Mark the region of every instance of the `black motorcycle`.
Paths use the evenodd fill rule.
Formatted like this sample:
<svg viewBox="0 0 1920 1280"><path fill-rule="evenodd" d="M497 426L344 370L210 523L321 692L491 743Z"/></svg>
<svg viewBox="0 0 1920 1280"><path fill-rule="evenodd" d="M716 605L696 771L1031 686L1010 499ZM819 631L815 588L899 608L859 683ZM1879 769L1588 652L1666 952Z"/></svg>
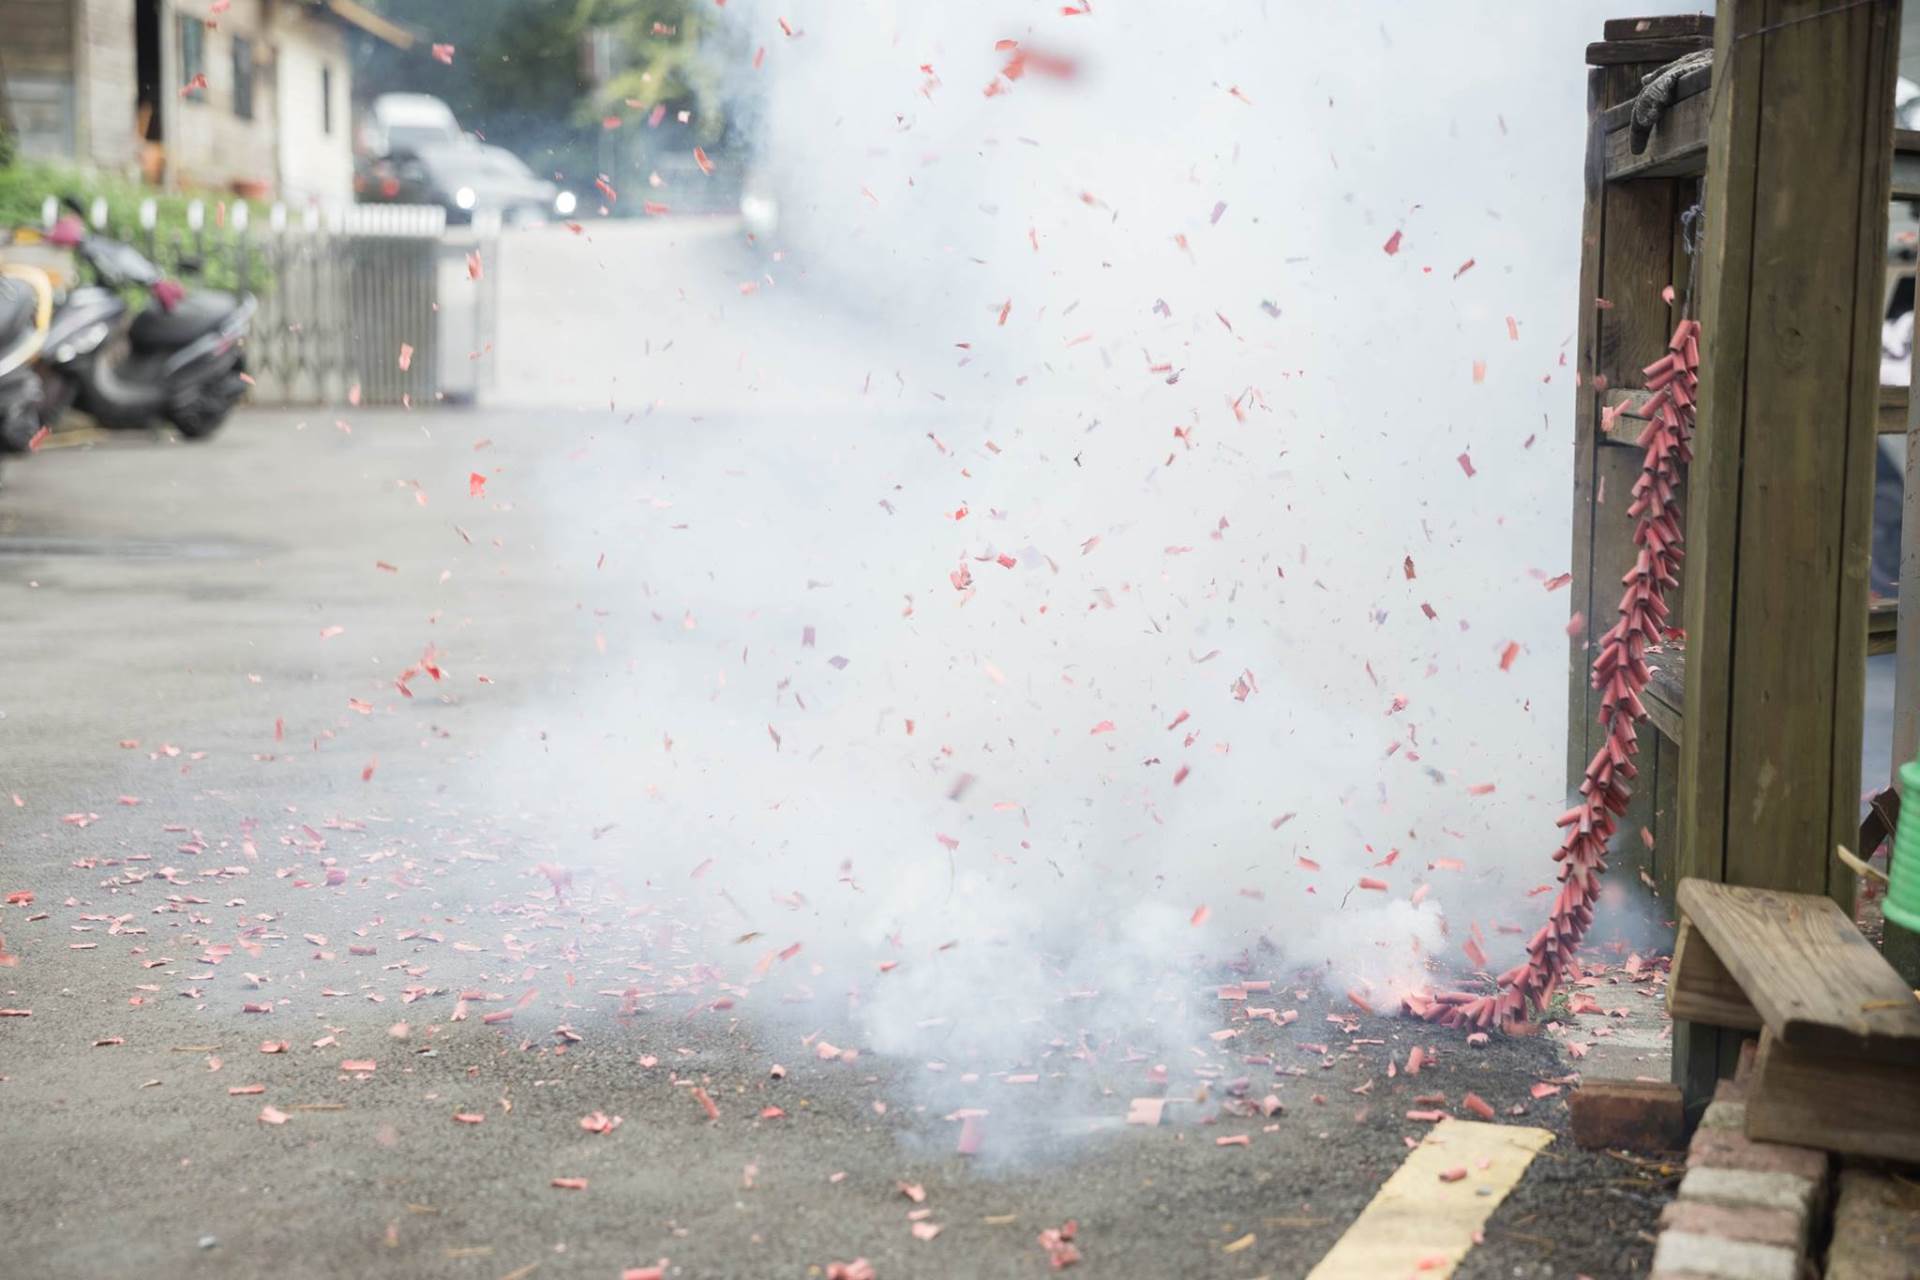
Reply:
<svg viewBox="0 0 1920 1280"><path fill-rule="evenodd" d="M28 269L0 274L0 451L25 452L42 426L43 387L35 365L42 352L52 310L51 291L44 274Z"/></svg>
<svg viewBox="0 0 1920 1280"><path fill-rule="evenodd" d="M214 434L247 390L243 343L257 305L254 297L210 290L184 291L132 246L86 231L84 224L71 216L58 223L47 240L72 248L97 283L69 289L55 311L40 365L46 385L42 421L50 425L74 402L105 428L145 428L164 418L191 440ZM147 289L150 301L130 318L124 291Z"/></svg>

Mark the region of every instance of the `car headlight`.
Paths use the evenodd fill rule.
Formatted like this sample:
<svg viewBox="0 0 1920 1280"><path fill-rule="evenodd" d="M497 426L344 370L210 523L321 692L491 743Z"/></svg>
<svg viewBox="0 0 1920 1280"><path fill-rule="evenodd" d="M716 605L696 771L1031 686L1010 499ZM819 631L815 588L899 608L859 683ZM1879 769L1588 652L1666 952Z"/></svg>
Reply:
<svg viewBox="0 0 1920 1280"><path fill-rule="evenodd" d="M765 195L748 194L740 200L740 212L749 230L758 235L769 235L778 224L778 205L774 199Z"/></svg>
<svg viewBox="0 0 1920 1280"><path fill-rule="evenodd" d="M573 192L562 190L556 196L554 204L557 213L562 216L571 216L577 208L577 199Z"/></svg>
<svg viewBox="0 0 1920 1280"><path fill-rule="evenodd" d="M464 210L470 210L474 207L476 200L476 193L472 187L462 186L455 192L455 202L458 207Z"/></svg>

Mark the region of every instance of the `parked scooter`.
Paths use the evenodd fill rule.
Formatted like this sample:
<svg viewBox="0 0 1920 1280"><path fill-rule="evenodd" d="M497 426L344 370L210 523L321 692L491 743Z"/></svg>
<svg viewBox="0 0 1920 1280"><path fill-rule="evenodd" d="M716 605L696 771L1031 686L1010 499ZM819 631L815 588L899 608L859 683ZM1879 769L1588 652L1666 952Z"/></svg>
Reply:
<svg viewBox="0 0 1920 1280"><path fill-rule="evenodd" d="M42 426L43 385L35 366L48 334L53 307L51 282L45 273L31 266L0 266L0 452L25 452Z"/></svg>
<svg viewBox="0 0 1920 1280"><path fill-rule="evenodd" d="M51 425L73 402L106 428L147 428L164 418L189 439L203 439L218 430L247 389L242 344L257 306L254 297L209 290L185 292L134 247L88 231L79 217L63 217L47 236L48 242L73 249L98 283L71 288L56 309L40 367L46 386L43 421ZM122 289L146 288L152 301L129 319Z"/></svg>

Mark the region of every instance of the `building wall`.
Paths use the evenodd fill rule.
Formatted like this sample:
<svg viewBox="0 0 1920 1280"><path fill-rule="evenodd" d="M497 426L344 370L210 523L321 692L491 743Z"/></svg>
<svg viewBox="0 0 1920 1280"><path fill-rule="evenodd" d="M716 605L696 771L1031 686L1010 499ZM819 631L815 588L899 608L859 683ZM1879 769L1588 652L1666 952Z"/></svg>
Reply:
<svg viewBox="0 0 1920 1280"><path fill-rule="evenodd" d="M337 25L283 9L276 17L276 85L280 155L278 180L279 196L290 204L350 202L353 170L350 54L346 35Z"/></svg>
<svg viewBox="0 0 1920 1280"><path fill-rule="evenodd" d="M261 182L271 187L276 181L274 70L266 0L237 0L214 20L218 26L202 35L203 67L208 87L198 99L181 93L188 83L181 42L180 18L189 15L208 21L212 0L174 0L164 6L162 31L163 67L161 92L169 184L181 187L232 190L236 183ZM236 35L250 40L255 68L251 120L235 115L233 42Z"/></svg>
<svg viewBox="0 0 1920 1280"><path fill-rule="evenodd" d="M137 164L137 56L134 38L134 0L73 0L72 7L77 22L74 156L91 161L96 166L115 173L132 174Z"/></svg>
<svg viewBox="0 0 1920 1280"><path fill-rule="evenodd" d="M292 203L351 201L351 55L345 29L301 0L237 0L215 17L211 0L160 0L160 107L168 186L222 192L257 183ZM138 174L143 144L139 124L136 0L0 0L0 67L5 67L8 101L26 155L77 161L128 176ZM188 95L180 26L183 15L214 24L201 34L205 92ZM236 113L235 38L250 41L253 75L251 119Z"/></svg>
<svg viewBox="0 0 1920 1280"><path fill-rule="evenodd" d="M75 150L75 103L73 69L75 30L73 0L0 0L0 68L4 68L9 109L18 132L21 151L30 156L50 159L71 157Z"/></svg>

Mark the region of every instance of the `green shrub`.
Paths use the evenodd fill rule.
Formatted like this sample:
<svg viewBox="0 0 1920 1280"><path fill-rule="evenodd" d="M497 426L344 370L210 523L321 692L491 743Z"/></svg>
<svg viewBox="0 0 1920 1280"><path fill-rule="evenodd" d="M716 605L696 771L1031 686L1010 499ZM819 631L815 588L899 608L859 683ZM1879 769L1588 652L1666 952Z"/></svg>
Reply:
<svg viewBox="0 0 1920 1280"><path fill-rule="evenodd" d="M0 228L41 227L43 202L47 196L71 196L90 208L94 198L105 198L109 211L107 234L147 251L168 274L181 274L191 283L232 290L239 285L239 268L231 249L235 238L229 227L216 226L216 208L223 199L231 210L232 197L200 196L206 208L203 229L198 236L189 228L187 210L195 196L160 192L120 178L39 161L24 159L0 167ZM150 198L156 202L156 224L151 236L138 225L141 202ZM204 267L198 272L181 270L181 259L198 259ZM250 213L264 222L267 209L255 206ZM250 283L258 291L259 280Z"/></svg>

